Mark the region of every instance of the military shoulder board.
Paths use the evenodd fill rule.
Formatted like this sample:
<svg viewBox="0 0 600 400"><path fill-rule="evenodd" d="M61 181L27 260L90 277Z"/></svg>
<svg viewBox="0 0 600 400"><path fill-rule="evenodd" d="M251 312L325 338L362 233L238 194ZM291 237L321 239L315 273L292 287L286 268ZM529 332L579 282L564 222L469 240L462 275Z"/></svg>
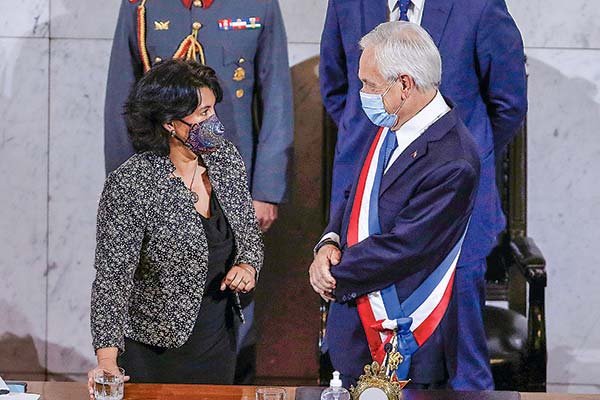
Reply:
<svg viewBox="0 0 600 400"><path fill-rule="evenodd" d="M221 30L241 30L258 29L263 28L259 17L247 17L249 18L226 19L222 19L218 20L219 28Z"/></svg>

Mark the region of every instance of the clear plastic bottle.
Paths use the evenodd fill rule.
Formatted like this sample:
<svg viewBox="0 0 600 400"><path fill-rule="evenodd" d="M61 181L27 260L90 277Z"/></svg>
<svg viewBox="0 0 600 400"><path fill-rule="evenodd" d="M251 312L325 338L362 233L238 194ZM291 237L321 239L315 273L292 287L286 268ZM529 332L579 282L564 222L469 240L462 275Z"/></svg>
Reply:
<svg viewBox="0 0 600 400"><path fill-rule="evenodd" d="M340 374L337 370L333 374L333 378L330 382L330 387L324 390L321 395L321 400L350 400L351 397L349 391L342 387L342 382L340 378Z"/></svg>

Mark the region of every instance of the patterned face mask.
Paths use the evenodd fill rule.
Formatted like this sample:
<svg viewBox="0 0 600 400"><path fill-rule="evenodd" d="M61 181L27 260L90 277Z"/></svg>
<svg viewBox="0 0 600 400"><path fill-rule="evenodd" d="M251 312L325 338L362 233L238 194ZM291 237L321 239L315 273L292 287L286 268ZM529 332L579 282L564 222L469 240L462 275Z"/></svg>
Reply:
<svg viewBox="0 0 600 400"><path fill-rule="evenodd" d="M193 152L197 154L209 153L217 150L223 143L224 126L223 125L214 113L210 118L198 123L190 124L182 120L180 120L190 128L187 140L185 142L176 136L174 136Z"/></svg>

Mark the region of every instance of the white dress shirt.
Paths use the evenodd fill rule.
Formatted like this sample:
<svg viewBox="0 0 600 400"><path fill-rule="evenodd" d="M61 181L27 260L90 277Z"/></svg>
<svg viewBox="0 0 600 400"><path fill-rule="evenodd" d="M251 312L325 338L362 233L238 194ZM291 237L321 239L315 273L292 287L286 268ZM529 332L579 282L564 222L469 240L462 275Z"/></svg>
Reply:
<svg viewBox="0 0 600 400"><path fill-rule="evenodd" d="M432 125L443 116L450 111L450 109L439 90L431 102L405 123L395 132L398 144L391 156L385 169L384 174L385 174L402 153L419 137ZM327 232L320 240L315 248L316 249L320 243L327 239L333 240L340 246L340 237L338 233L332 232ZM378 141L382 142L385 138L390 128L384 128ZM378 154L374 154L375 161L378 157ZM350 203L355 199L348 199ZM381 148L380 143L377 147Z"/></svg>
<svg viewBox="0 0 600 400"><path fill-rule="evenodd" d="M398 145L392 154L385 169L384 173L386 173L396 160L409 146L416 139L441 117L451 110L450 109L439 90L433 100L414 116L401 126L396 132L397 141ZM382 133L381 138L385 138L388 129L386 127Z"/></svg>
<svg viewBox="0 0 600 400"><path fill-rule="evenodd" d="M407 14L409 21L420 25L421 24L424 6L425 0L411 0ZM400 16L399 6L398 8L397 0L388 0L389 14L389 21L398 21Z"/></svg>

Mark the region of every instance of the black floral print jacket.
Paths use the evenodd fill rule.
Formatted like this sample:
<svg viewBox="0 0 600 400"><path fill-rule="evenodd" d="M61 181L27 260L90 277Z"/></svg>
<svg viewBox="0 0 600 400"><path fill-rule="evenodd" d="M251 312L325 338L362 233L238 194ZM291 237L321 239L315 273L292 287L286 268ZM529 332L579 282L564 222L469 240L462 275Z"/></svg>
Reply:
<svg viewBox="0 0 600 400"><path fill-rule="evenodd" d="M91 305L91 329L94 349L117 346L120 352L124 351L124 336L148 344L164 347L178 347L184 344L190 335L200 308L207 273L208 253L207 240L189 191L180 178L173 177L174 166L168 157L146 152L133 156L107 177L99 205L97 221L97 244L95 258L96 276L92 286ZM257 278L263 262L263 243L250 196L243 161L234 146L228 141L217 150L203 157L213 189L234 232L236 252L234 264L247 263L257 270ZM235 296L235 307L242 319L239 297Z"/></svg>

